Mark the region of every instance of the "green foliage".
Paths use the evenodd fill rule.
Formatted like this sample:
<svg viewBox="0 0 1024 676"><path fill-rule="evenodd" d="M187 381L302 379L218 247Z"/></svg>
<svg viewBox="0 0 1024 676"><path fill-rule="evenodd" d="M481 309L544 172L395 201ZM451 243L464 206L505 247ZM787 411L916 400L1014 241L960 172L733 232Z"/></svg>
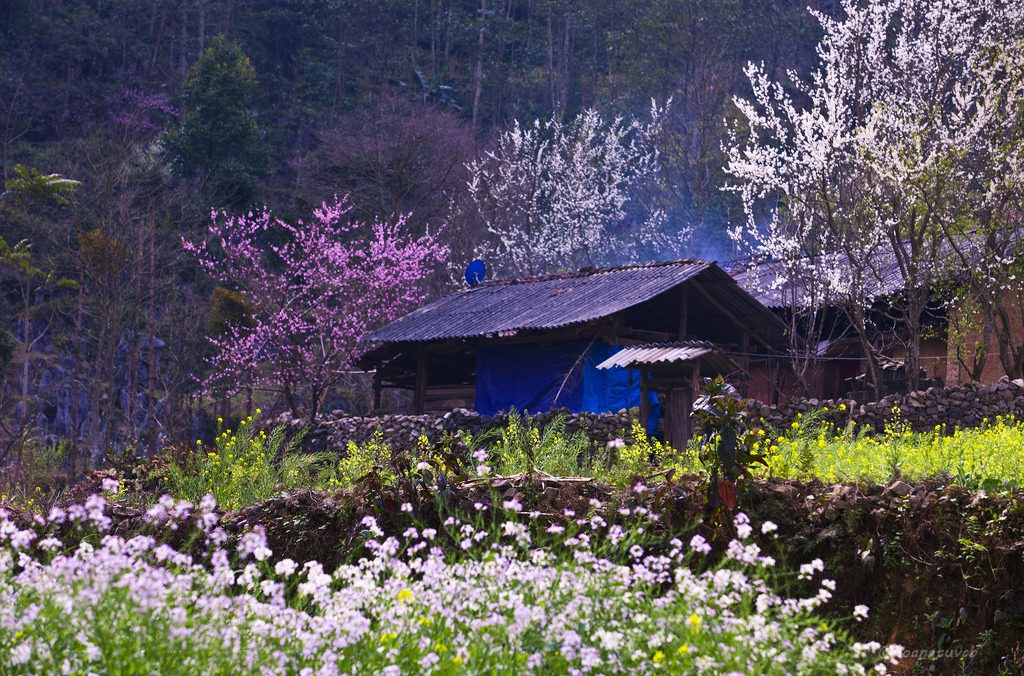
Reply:
<svg viewBox="0 0 1024 676"><path fill-rule="evenodd" d="M693 415L700 460L710 475L707 493L708 509L715 513L722 506L731 511L737 507L737 495L736 482L741 477L750 477L749 465L755 462L764 463L764 458L755 451L759 435L751 425L746 405L734 388L719 376L707 382L703 393L694 404Z"/></svg>
<svg viewBox="0 0 1024 676"><path fill-rule="evenodd" d="M581 464L589 447L589 439L583 430L568 434L566 427L566 416L562 414L556 415L542 429L535 424L533 418L511 409L505 426L499 430L499 438L491 449L488 461L497 474L509 475L536 470L558 476L575 476L584 468Z"/></svg>
<svg viewBox="0 0 1024 676"><path fill-rule="evenodd" d="M806 417L795 420L783 434L768 436L759 442L768 463L763 475L804 480L817 479L827 483L852 481L878 483L886 483L897 477L913 480L949 477L957 484L974 489L993 490L1024 486L1024 422L1010 417L997 417L993 422L986 419L980 428L948 430L942 425L928 432L913 432L898 422L890 423L883 435L869 436L867 428L850 426L840 429L827 422L817 422Z"/></svg>
<svg viewBox="0 0 1024 676"><path fill-rule="evenodd" d="M329 472L329 456L325 454L302 454L295 452L305 434L299 435L286 443L286 430L284 426L275 427L269 435L264 431L258 431L254 420L251 416L241 422L237 431L225 430L216 437L215 450L208 450L199 441L191 458L181 461L172 458L167 468L166 478L171 495L196 503L210 493L224 509L233 509L267 500L283 490L313 486L319 482L324 472Z"/></svg>
<svg viewBox="0 0 1024 676"><path fill-rule="evenodd" d="M0 327L0 372L4 371L11 361L18 344L18 342L12 334L4 327Z"/></svg>
<svg viewBox="0 0 1024 676"><path fill-rule="evenodd" d="M60 493L70 484L73 479L66 470L71 454L71 444L65 441L54 444L45 444L34 438L26 438L19 441L21 451L20 462L9 464L0 469L0 504L15 506L30 512L40 513L46 511Z"/></svg>
<svg viewBox="0 0 1024 676"><path fill-rule="evenodd" d="M363 444L357 444L351 441L347 445L345 457L338 462L338 475L337 480L341 487L348 488L376 467L382 474L386 482L394 480L394 473L391 468L393 456L391 447L383 441L383 433L378 429L369 441Z"/></svg>
<svg viewBox="0 0 1024 676"><path fill-rule="evenodd" d="M707 383L704 391L694 405L693 418L700 451L700 458L705 467L713 477L721 476L734 483L740 476L749 475L748 466L763 459L754 451L753 445L757 438L756 432L750 424L748 410L735 389L719 376Z"/></svg>
<svg viewBox="0 0 1024 676"><path fill-rule="evenodd" d="M594 474L615 485L625 486L641 477L657 472L672 471L682 473L694 473L703 471L695 450L689 449L678 450L650 436L638 419L634 419L628 434L623 437L611 440L604 451L598 454L593 464L588 467Z"/></svg>
<svg viewBox="0 0 1024 676"><path fill-rule="evenodd" d="M218 285L213 292L210 303L210 309L206 325L207 334L213 336L220 336L225 334L230 326L238 326L250 328L254 325L252 305L245 300L244 296L240 293Z"/></svg>
<svg viewBox="0 0 1024 676"><path fill-rule="evenodd" d="M243 207L255 202L257 180L266 173L266 153L252 108L257 86L256 74L251 63L238 44L223 36L217 36L190 69L183 86L181 96L181 116L178 126L164 134L164 144L171 162L183 176L198 176L207 181L207 190L225 206Z"/></svg>
<svg viewBox="0 0 1024 676"><path fill-rule="evenodd" d="M63 205L68 203L68 197L81 185L79 181L65 178L58 174L43 174L35 167L28 168L18 163L14 168L14 176L5 182L5 188L17 197L23 199L27 198L41 202L52 202Z"/></svg>

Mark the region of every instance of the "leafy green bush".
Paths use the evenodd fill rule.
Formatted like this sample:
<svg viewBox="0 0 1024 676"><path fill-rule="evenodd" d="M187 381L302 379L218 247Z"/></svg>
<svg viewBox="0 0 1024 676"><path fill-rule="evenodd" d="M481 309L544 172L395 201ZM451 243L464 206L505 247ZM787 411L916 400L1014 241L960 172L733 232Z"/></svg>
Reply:
<svg viewBox="0 0 1024 676"><path fill-rule="evenodd" d="M286 444L286 429L282 426L275 427L270 434L258 429L253 418L249 417L241 422L237 431L225 430L216 437L214 450L208 450L199 441L189 463L172 458L167 468L168 489L176 497L198 503L206 494L212 494L218 503L226 509L235 509L268 499L282 490L314 486L323 482L326 474L332 473L329 454L306 454L295 452L304 435L300 434Z"/></svg>
<svg viewBox="0 0 1024 676"><path fill-rule="evenodd" d="M556 415L541 430L529 416L524 417L513 409L509 414L506 425L498 431L499 438L493 446L488 459L497 474L510 475L536 469L555 476L573 476L579 474L591 442L584 431L568 433L566 429L567 417L563 414Z"/></svg>
<svg viewBox="0 0 1024 676"><path fill-rule="evenodd" d="M349 487L375 467L380 467L386 478L393 480L394 476L391 467L393 456L392 449L384 440L382 431L378 429L369 441L361 445L351 441L347 444L345 457L338 461L336 487L345 488Z"/></svg>

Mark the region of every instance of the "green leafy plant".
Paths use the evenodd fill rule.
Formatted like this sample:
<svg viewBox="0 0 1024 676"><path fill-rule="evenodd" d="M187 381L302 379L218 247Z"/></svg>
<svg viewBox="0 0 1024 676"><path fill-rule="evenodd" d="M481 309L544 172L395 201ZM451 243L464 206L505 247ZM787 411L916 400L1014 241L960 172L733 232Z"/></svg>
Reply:
<svg viewBox="0 0 1024 676"><path fill-rule="evenodd" d="M719 376L714 379L707 381L703 392L693 405L693 417L697 433L700 459L710 476L707 496L709 509L713 511L722 505L730 511L735 509L737 502L736 482L742 477L750 477L748 466L755 462L764 463L764 457L755 451L759 436L750 423L750 417L745 403L734 388Z"/></svg>
<svg viewBox="0 0 1024 676"><path fill-rule="evenodd" d="M948 477L958 486L989 491L1011 489L1024 485L1024 422L1005 416L999 416L977 428L948 430L943 424L925 432L913 432L904 426L890 426L885 433L872 435L868 426L838 428L827 422L816 425L805 423L806 415L797 420L782 434L763 437L759 447L765 454L767 464L762 474L767 476L805 480L817 479L827 483L856 481L885 484L897 476L909 481Z"/></svg>
<svg viewBox="0 0 1024 676"><path fill-rule="evenodd" d="M579 474L590 444L586 432L580 431L569 433L566 428L567 417L563 414L556 415L542 428L538 427L530 416L523 416L513 409L509 413L506 425L499 430L498 439L491 449L489 460L496 473L507 475L536 470L558 476L571 476Z"/></svg>
<svg viewBox="0 0 1024 676"><path fill-rule="evenodd" d="M197 502L210 493L224 509L234 509L266 500L282 490L309 486L318 482L320 474L330 471L329 454L304 454L296 452L304 437L304 431L288 441L285 426L278 426L269 433L258 429L254 419L249 417L241 421L237 431L225 430L219 433L211 450L198 441L191 458L184 459L172 458L166 469L167 486L175 497Z"/></svg>

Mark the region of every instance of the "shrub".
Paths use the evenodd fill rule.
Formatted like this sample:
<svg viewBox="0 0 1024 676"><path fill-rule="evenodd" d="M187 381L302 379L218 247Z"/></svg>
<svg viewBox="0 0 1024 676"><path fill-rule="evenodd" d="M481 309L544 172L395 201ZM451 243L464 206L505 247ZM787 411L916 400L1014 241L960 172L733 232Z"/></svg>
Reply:
<svg viewBox="0 0 1024 676"><path fill-rule="evenodd" d="M858 481L885 483L898 476L911 480L949 477L962 486L989 490L1024 486L1024 422L1001 416L992 421L985 420L979 428L949 430L943 425L926 432L913 432L899 424L889 424L882 435L869 436L867 427L839 429L827 422L812 424L799 418L782 434L769 436L762 442L768 465L763 475L804 480L817 479L827 482Z"/></svg>
<svg viewBox="0 0 1024 676"><path fill-rule="evenodd" d="M195 502L210 493L224 509L235 509L268 499L282 490L310 486L318 482L322 467L329 458L328 454L300 454L295 451L305 434L300 434L287 443L285 426L275 427L269 435L263 430L258 430L254 418L248 417L240 423L237 431L227 430L219 432L212 451L197 442L193 456L187 462L172 458L166 468L168 488L175 497Z"/></svg>

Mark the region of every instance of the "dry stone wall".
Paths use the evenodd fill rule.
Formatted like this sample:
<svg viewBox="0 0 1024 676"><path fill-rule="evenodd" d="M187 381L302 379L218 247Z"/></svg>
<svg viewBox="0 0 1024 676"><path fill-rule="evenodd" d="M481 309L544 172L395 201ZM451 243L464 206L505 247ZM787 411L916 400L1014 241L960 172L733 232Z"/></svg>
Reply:
<svg viewBox="0 0 1024 676"><path fill-rule="evenodd" d="M754 401L750 402L750 412L779 429L787 428L799 415L817 410L821 418L841 428L852 422L882 432L888 424L898 423L916 431L932 430L939 424L948 428L977 426L1000 415L1011 415L1024 419L1024 380L1004 380L985 386L972 383L952 388L932 388L900 396L888 396L879 401L861 404L853 400L801 400L773 406ZM328 414L307 436L304 446L309 450L342 451L350 441L362 444L380 430L386 443L395 448L409 448L422 433L431 441L437 441L444 433L464 430L474 434L507 424L507 415L485 416L466 409L456 409L446 413L415 415L393 414L371 417L350 416L338 411ZM605 414L586 413L570 414L565 409L532 416L534 424L542 427L557 415L565 415L568 432L584 429L595 443L602 444L627 432L638 413L636 408ZM274 422L286 424L296 432L306 424L285 416Z"/></svg>
<svg viewBox="0 0 1024 676"><path fill-rule="evenodd" d="M947 429L974 427L986 420L993 421L998 415L1024 418L1024 380L1011 380L1004 378L991 386L972 383L950 388L934 387L904 395L887 396L878 401L862 404L852 400L803 400L775 406L752 402L751 411L779 429L789 426L800 414L820 409L822 418L842 427L851 422L869 426L876 432L882 432L888 424L899 423L915 431L933 430L937 425L945 425Z"/></svg>
<svg viewBox="0 0 1024 676"><path fill-rule="evenodd" d="M309 450L342 451L350 441L361 443L369 440L379 429L386 443L395 448L410 448L422 433L431 441L439 440L445 432L454 433L462 429L475 435L492 428L506 426L507 414L485 416L466 409L455 409L447 413L415 415L392 414L370 417L350 416L338 411L328 414L307 436L303 446ZM570 414L566 409L531 416L533 424L542 427L557 415L566 415L566 428L569 433L582 429L597 443L605 443L629 430L638 409L622 409L618 412L605 414L585 413ZM296 432L305 426L304 422L284 416L274 422L288 425Z"/></svg>

